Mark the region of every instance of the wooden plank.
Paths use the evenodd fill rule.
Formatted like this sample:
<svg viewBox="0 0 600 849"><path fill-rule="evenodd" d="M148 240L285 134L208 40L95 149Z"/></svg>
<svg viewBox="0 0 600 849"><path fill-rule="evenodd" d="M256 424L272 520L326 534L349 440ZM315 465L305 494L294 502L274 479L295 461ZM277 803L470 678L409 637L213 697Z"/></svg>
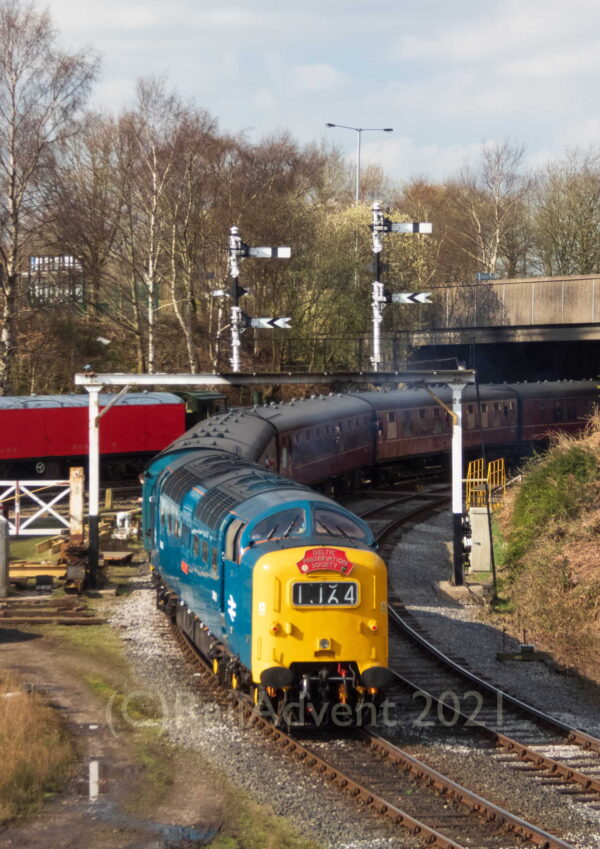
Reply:
<svg viewBox="0 0 600 849"><path fill-rule="evenodd" d="M54 536L54 537L44 540L36 545L35 548L37 553L43 553L52 549L58 543L64 541L64 539L60 537Z"/></svg>
<svg viewBox="0 0 600 849"><path fill-rule="evenodd" d="M101 551L101 556L106 563L129 563L133 556L134 552L130 551Z"/></svg>

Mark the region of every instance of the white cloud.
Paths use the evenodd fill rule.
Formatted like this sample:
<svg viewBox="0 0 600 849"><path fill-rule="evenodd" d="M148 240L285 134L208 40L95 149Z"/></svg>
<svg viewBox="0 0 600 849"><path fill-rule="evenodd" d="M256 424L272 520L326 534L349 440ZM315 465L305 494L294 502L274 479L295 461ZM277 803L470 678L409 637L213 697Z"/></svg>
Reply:
<svg viewBox="0 0 600 849"><path fill-rule="evenodd" d="M569 52L546 53L513 60L499 65L498 73L509 77L526 78L562 78L576 76L596 74L600 73L600 41Z"/></svg>
<svg viewBox="0 0 600 849"><path fill-rule="evenodd" d="M168 73L167 82L184 100L191 99L217 117L224 133L252 127L252 140L285 128L302 143L323 137L355 156L356 134L323 130L325 121L340 121L348 125L397 128L393 135L365 134L362 143L366 163L372 154L396 178L417 174L441 176L459 168L468 152L477 150L484 137L525 141L531 162L541 162L560 154L563 146L600 141L600 123L593 110L597 101L596 76L600 71L600 3L589 0L456 0L452 3L428 0L413 5L395 0L329 2L305 0L301 6L280 0L230 0L216 4L211 0L48 0L54 21L69 50L92 44L103 56L103 77L94 90L94 104L114 111L132 101L137 77Z"/></svg>
<svg viewBox="0 0 600 849"><path fill-rule="evenodd" d="M385 172L402 181L423 177L434 180L443 179L459 171L467 160L477 158L481 150L481 142L462 145L444 145L429 144L421 145L412 138L405 136L399 136L384 142L373 142L364 146L362 159L367 163L379 164Z"/></svg>
<svg viewBox="0 0 600 849"><path fill-rule="evenodd" d="M329 64L323 64L302 65L292 66L289 70L289 78L295 91L304 93L325 92L336 92L346 86L352 79L349 75L341 72Z"/></svg>

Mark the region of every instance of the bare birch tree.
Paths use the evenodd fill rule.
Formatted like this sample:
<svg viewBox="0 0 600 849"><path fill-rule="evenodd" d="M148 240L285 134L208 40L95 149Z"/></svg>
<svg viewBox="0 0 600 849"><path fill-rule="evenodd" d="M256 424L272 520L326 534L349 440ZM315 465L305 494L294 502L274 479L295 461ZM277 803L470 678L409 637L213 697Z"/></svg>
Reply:
<svg viewBox="0 0 600 849"><path fill-rule="evenodd" d="M0 249L4 270L0 291L0 394L6 394L10 384L10 371L16 344L17 291L19 275L25 260L24 249L36 204L36 183L53 152L65 137L74 131L74 121L87 96L98 67L98 60L88 51L72 54L63 53L57 46L57 37L47 12L39 10L34 4L9 0L0 4Z"/></svg>
<svg viewBox="0 0 600 849"><path fill-rule="evenodd" d="M487 144L482 147L480 162L477 167L466 166L457 181L452 184L451 192L457 215L452 225L452 239L456 245L474 264L476 270L494 274L503 259L502 249L506 235L514 224L530 182L522 169L524 147L507 141L502 143Z"/></svg>

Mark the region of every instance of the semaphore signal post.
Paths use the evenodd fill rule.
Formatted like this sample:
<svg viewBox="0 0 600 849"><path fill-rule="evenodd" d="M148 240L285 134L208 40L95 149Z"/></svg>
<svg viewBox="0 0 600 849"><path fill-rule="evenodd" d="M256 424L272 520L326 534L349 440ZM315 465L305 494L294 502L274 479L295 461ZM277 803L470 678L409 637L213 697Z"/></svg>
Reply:
<svg viewBox="0 0 600 849"><path fill-rule="evenodd" d="M241 240L238 226L231 226L230 231L228 253L228 275L231 280L230 293L223 289L214 290L212 294L216 297L222 297L229 294L231 298L230 324L231 332L231 365L233 373L238 373L240 369L240 357L241 335L247 327L289 329L291 319L287 317L266 317L252 318L244 313L239 305L239 299L250 292L239 285L240 267L241 260L246 257L287 259L291 257L291 247L251 247Z"/></svg>
<svg viewBox="0 0 600 849"><path fill-rule="evenodd" d="M428 222L393 222L384 216L382 205L376 202L372 207L372 222L370 226L372 233L372 249L374 256L374 267L375 279L372 285L372 295L373 351L371 359L374 371L378 370L382 361L381 352L380 334L383 317L383 310L386 304L391 303L413 304L420 303L430 303L430 293L391 293L386 289L380 279L382 270L380 255L383 249L382 237L384 233L421 234L430 234L432 230L432 224Z"/></svg>

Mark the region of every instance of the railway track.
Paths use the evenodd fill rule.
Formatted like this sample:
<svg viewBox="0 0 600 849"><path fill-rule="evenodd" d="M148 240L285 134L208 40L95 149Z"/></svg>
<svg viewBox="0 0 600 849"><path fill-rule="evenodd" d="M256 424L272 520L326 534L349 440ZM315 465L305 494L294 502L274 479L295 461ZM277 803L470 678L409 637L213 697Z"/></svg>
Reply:
<svg viewBox="0 0 600 849"><path fill-rule="evenodd" d="M554 849L570 849L562 838L521 818L439 772L423 761L399 747L385 723L375 728L340 730L334 735L303 730L288 734L262 713L243 692L225 690L214 678L211 668L185 636L173 625L173 632L188 659L202 675L202 694L235 709L241 718L278 749L348 795L352 803L387 820L391 835L404 828L425 844L452 849L510 849L529 845ZM401 715L404 723L416 719L423 707L415 705L415 693L437 708L446 721L440 724L446 737L451 724L456 732L488 736L490 753L501 745L514 761L530 763L533 774L546 776L546 783L557 783L560 789L575 782L580 801L599 800L600 781L592 766L600 753L600 740L572 729L498 689L437 649L422 633L398 599L390 599L390 664L396 676L388 698L395 714ZM394 493L394 501L368 507L369 523L377 522L379 536L389 544L394 532L438 509L449 499L444 491L432 493ZM449 692L458 692L473 693L482 700L476 717L447 698ZM565 758L557 758L556 745L574 747ZM579 769L581 758L587 763L585 772Z"/></svg>
<svg viewBox="0 0 600 849"><path fill-rule="evenodd" d="M550 849L573 849L564 840L524 820L446 777L370 729L351 731L347 736L331 738L321 733L292 735L277 727L257 709L248 696L238 691L227 691L216 682L209 665L183 633L173 624L172 631L188 660L201 675L203 692L212 691L220 705L227 703L236 709L248 725L257 731L277 749L347 794L350 800L361 809L386 818L392 835L398 829L405 829L425 843L448 849L513 849L530 845Z"/></svg>
<svg viewBox="0 0 600 849"><path fill-rule="evenodd" d="M447 735L451 728L486 739L493 750L499 747L507 753L508 763L529 764L531 774L546 785L555 785L560 792L569 793L578 801L590 804L600 810L600 739L576 729L511 695L465 667L466 661L450 657L433 644L399 599L391 591L389 603L390 653L389 664L396 677L388 695L393 705L393 713L416 730L437 728ZM411 507L408 497L402 496L363 512L362 516L371 523L377 520L376 535L391 548L391 536L415 518L438 508L448 496L437 493L421 493Z"/></svg>

